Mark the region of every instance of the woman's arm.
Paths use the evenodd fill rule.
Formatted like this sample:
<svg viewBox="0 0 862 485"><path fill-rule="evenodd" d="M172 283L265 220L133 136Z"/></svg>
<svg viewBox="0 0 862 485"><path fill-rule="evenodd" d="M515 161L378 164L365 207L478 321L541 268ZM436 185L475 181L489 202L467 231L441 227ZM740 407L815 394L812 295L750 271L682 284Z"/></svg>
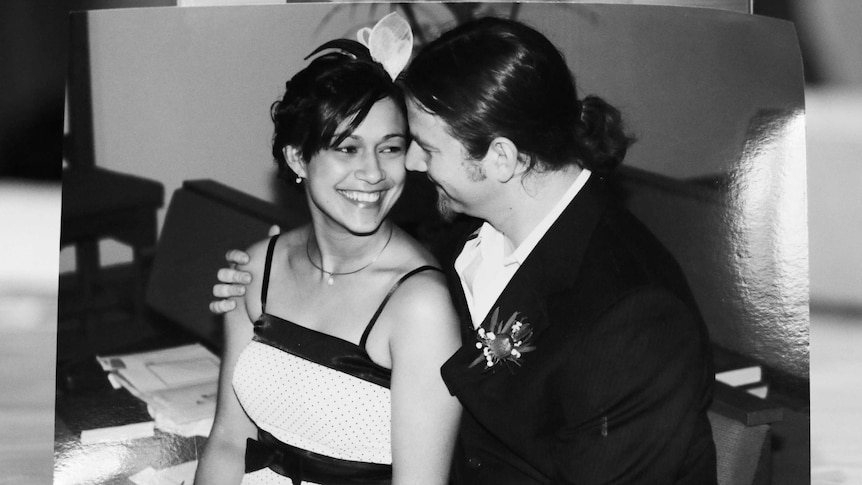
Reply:
<svg viewBox="0 0 862 485"><path fill-rule="evenodd" d="M460 346L457 318L442 276L429 272L417 275L406 281L399 291L399 298L391 303L396 311L390 342L390 350L392 358L392 429L393 485L415 484L442 485L448 483L450 464L461 409L457 399L450 395L441 377L440 367Z"/></svg>
<svg viewBox="0 0 862 485"><path fill-rule="evenodd" d="M237 308L224 316L224 343L219 380L218 400L213 427L198 466L195 479L195 485L226 484L237 484L241 482L244 471L244 460L247 438L257 438L257 428L244 412L233 390L232 381L237 358L253 336L253 326L249 315L259 313L259 303L252 299L260 293L256 287L245 297L236 298ZM254 266L263 266L261 257L252 257L248 270L253 274L259 274Z"/></svg>

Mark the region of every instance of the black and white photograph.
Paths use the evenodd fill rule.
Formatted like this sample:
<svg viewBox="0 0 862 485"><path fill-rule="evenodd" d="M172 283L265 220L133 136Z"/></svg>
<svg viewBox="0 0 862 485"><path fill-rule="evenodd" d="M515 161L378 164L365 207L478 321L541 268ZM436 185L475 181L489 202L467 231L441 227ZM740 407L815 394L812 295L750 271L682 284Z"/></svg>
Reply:
<svg viewBox="0 0 862 485"><path fill-rule="evenodd" d="M3 8L5 76L0 196L3 260L0 272L0 346L5 362L0 403L0 483L119 484L531 484L535 483L862 484L857 385L862 339L862 261L854 246L860 234L856 124L862 120L862 73L852 29L862 10L848 3L757 0L481 3L298 3L198 0L75 1L45 9L14 2Z"/></svg>

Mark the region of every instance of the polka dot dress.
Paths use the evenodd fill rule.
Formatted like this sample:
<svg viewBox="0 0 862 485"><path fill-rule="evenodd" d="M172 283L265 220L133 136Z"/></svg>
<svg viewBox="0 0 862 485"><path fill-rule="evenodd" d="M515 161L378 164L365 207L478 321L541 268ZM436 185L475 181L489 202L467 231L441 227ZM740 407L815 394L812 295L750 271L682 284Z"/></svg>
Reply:
<svg viewBox="0 0 862 485"><path fill-rule="evenodd" d="M379 463L391 463L390 438L390 393L388 389L285 352L260 342L252 342L240 358L234 380L235 391L246 411L259 426L283 442L314 452L343 459Z"/></svg>
<svg viewBox="0 0 862 485"><path fill-rule="evenodd" d="M254 324L254 337L241 354L235 367L232 385L239 401L248 415L257 426L280 442L315 454L351 462L385 465L392 464L390 428L391 422L390 370L373 363L365 349L365 342L380 313L391 296L406 279L420 272L439 269L429 266L421 266L403 275L393 286L366 327L358 345L266 313L266 300L273 252L278 236L274 236L270 241L266 259L261 298L263 313ZM267 468L244 474L243 484L290 484L291 480Z"/></svg>
<svg viewBox="0 0 862 485"><path fill-rule="evenodd" d="M244 409L257 426L284 443L316 453L345 460L391 464L391 407L388 370L373 363L362 348L352 343L308 329L265 313L256 324L256 337L241 353L234 372L233 388ZM289 479L265 469L246 475L243 483L290 483Z"/></svg>

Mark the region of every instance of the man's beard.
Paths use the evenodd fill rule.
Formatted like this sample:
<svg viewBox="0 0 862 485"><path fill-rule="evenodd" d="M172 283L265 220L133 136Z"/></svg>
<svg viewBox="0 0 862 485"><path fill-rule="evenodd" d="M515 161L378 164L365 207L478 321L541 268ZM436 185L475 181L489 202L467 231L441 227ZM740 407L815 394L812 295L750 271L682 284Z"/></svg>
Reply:
<svg viewBox="0 0 862 485"><path fill-rule="evenodd" d="M450 223L454 220L457 214L451 205L451 200L439 187L437 190L437 200L436 202L437 210L444 222Z"/></svg>
<svg viewBox="0 0 862 485"><path fill-rule="evenodd" d="M444 222L451 223L459 213L452 207L453 201L443 189L431 179L436 184L437 199L436 204L438 212ZM481 160L472 159L464 152L462 165L466 170L471 181L476 182L480 182L486 179L487 177Z"/></svg>

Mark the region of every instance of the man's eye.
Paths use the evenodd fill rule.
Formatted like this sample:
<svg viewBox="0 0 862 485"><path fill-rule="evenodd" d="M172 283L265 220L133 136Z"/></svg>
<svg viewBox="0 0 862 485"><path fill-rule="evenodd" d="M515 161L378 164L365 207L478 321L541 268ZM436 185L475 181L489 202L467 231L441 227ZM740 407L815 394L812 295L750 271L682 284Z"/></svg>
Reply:
<svg viewBox="0 0 862 485"><path fill-rule="evenodd" d="M357 152L358 151L356 147L352 146L339 146L341 147L336 147L334 150L340 153L349 154L353 154Z"/></svg>

